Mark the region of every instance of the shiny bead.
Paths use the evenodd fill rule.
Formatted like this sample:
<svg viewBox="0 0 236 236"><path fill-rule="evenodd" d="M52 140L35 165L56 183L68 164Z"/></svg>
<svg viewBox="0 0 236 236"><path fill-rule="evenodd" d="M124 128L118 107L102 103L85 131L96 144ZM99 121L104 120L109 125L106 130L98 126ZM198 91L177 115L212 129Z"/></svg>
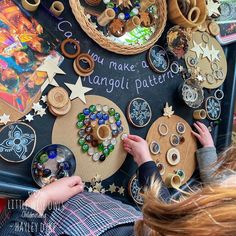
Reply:
<svg viewBox="0 0 236 236"><path fill-rule="evenodd" d="M93 128L97 126L97 121L95 120L91 122L91 125Z"/></svg>
<svg viewBox="0 0 236 236"><path fill-rule="evenodd" d="M137 8L133 8L131 11L131 15L134 16L139 14L139 10Z"/></svg>
<svg viewBox="0 0 236 236"><path fill-rule="evenodd" d="M102 112L98 112L96 115L98 119L102 119L103 115Z"/></svg>
<svg viewBox="0 0 236 236"><path fill-rule="evenodd" d="M42 170L43 169L43 165L39 163L38 162L36 166L38 170Z"/></svg>
<svg viewBox="0 0 236 236"><path fill-rule="evenodd" d="M86 141L85 138L82 138L78 140L78 144L81 146L83 146L84 145Z"/></svg>
<svg viewBox="0 0 236 236"><path fill-rule="evenodd" d="M90 116L90 120L96 120L96 118L97 118L95 113L91 113Z"/></svg>
<svg viewBox="0 0 236 236"><path fill-rule="evenodd" d="M53 159L57 157L57 151L56 150L52 150L48 152L48 157L51 159Z"/></svg>
<svg viewBox="0 0 236 236"><path fill-rule="evenodd" d="M103 117L103 120L107 121L109 119L109 115L105 113L104 112L102 119Z"/></svg>
<svg viewBox="0 0 236 236"><path fill-rule="evenodd" d="M111 153L114 149L114 145L110 144L108 145L108 149Z"/></svg>
<svg viewBox="0 0 236 236"><path fill-rule="evenodd" d="M65 160L63 169L65 170L69 170L70 168L70 163L66 161Z"/></svg>
<svg viewBox="0 0 236 236"><path fill-rule="evenodd" d="M101 153L104 149L104 145L102 144L98 144L98 151L101 151Z"/></svg>
<svg viewBox="0 0 236 236"><path fill-rule="evenodd" d="M104 113L105 112L108 112L109 108L107 105L104 105L102 109Z"/></svg>
<svg viewBox="0 0 236 236"><path fill-rule="evenodd" d="M110 1L111 0L103 0L104 4L108 4Z"/></svg>
<svg viewBox="0 0 236 236"><path fill-rule="evenodd" d="M108 112L110 116L114 116L115 114L116 113L114 108L110 108Z"/></svg>
<svg viewBox="0 0 236 236"><path fill-rule="evenodd" d="M101 104L97 104L96 106L96 110L99 112L102 111L102 105Z"/></svg>
<svg viewBox="0 0 236 236"><path fill-rule="evenodd" d="M78 132L78 136L82 138L83 136L84 138L85 133L85 129L80 129Z"/></svg>
<svg viewBox="0 0 236 236"><path fill-rule="evenodd" d="M130 18L130 14L129 13L125 13L125 20L128 20Z"/></svg>
<svg viewBox="0 0 236 236"><path fill-rule="evenodd" d="M114 7L113 10L115 11L116 15L119 11L118 7Z"/></svg>
<svg viewBox="0 0 236 236"><path fill-rule="evenodd" d="M89 108L90 112L94 113L96 110L96 106L95 105L91 105Z"/></svg>
<svg viewBox="0 0 236 236"><path fill-rule="evenodd" d="M87 126L91 124L91 122L89 118L85 118L85 120L83 122L85 126Z"/></svg>
<svg viewBox="0 0 236 236"><path fill-rule="evenodd" d="M83 128L84 125L83 121L78 121L77 124L77 128L79 128L79 129Z"/></svg>
<svg viewBox="0 0 236 236"><path fill-rule="evenodd" d="M112 124L110 125L111 129L112 130L116 130L117 129L117 125L116 124Z"/></svg>
<svg viewBox="0 0 236 236"><path fill-rule="evenodd" d="M93 156L94 152L95 152L93 147L90 147L88 151L88 155Z"/></svg>
<svg viewBox="0 0 236 236"><path fill-rule="evenodd" d="M103 155L100 155L99 159L101 162L105 160L106 158L106 156L102 154Z"/></svg>
<svg viewBox="0 0 236 236"><path fill-rule="evenodd" d="M88 135L89 134L93 132L93 130L91 126L87 126L85 129L85 131Z"/></svg>
<svg viewBox="0 0 236 236"><path fill-rule="evenodd" d="M91 144L93 147L97 147L98 145L98 141L96 140L92 140Z"/></svg>
<svg viewBox="0 0 236 236"><path fill-rule="evenodd" d="M88 144L84 144L82 147L83 154L84 153L86 153L89 149L89 145Z"/></svg>
<svg viewBox="0 0 236 236"><path fill-rule="evenodd" d="M109 2L107 5L108 8L113 8L115 4L113 2Z"/></svg>
<svg viewBox="0 0 236 236"><path fill-rule="evenodd" d="M83 111L83 113L86 117L87 116L90 114L90 110L87 108L86 107Z"/></svg>
<svg viewBox="0 0 236 236"><path fill-rule="evenodd" d="M111 144L115 146L117 142L115 138L112 138L111 140Z"/></svg>
<svg viewBox="0 0 236 236"><path fill-rule="evenodd" d="M102 125L105 124L105 120L101 119L98 120L98 125Z"/></svg>
<svg viewBox="0 0 236 236"><path fill-rule="evenodd" d="M120 13L119 12L118 17L120 20L124 20L125 18L125 14L124 13Z"/></svg>
<svg viewBox="0 0 236 236"><path fill-rule="evenodd" d="M104 141L103 144L106 148L110 143L110 140L108 139Z"/></svg>
<svg viewBox="0 0 236 236"><path fill-rule="evenodd" d="M48 161L48 155L45 153L41 155L39 159L39 162L42 164Z"/></svg>
<svg viewBox="0 0 236 236"><path fill-rule="evenodd" d="M82 113L79 113L77 117L78 119L78 121L84 121L85 117L86 116Z"/></svg>
<svg viewBox="0 0 236 236"><path fill-rule="evenodd" d="M93 136L89 134L89 136L88 134L85 138L86 142L91 143L93 139Z"/></svg>
<svg viewBox="0 0 236 236"><path fill-rule="evenodd" d="M109 119L110 124L111 124L115 123L115 119L114 116L110 116Z"/></svg>
<svg viewBox="0 0 236 236"><path fill-rule="evenodd" d="M116 112L114 116L114 117L116 121L120 120L120 114Z"/></svg>
<svg viewBox="0 0 236 236"><path fill-rule="evenodd" d="M117 137L119 133L118 130L112 130L112 137Z"/></svg>
<svg viewBox="0 0 236 236"><path fill-rule="evenodd" d="M56 176L58 180L59 179L60 179L66 176L66 172L64 170L60 170L57 174Z"/></svg>
<svg viewBox="0 0 236 236"><path fill-rule="evenodd" d="M118 132L121 133L124 131L123 126L119 126L121 127L118 127Z"/></svg>
<svg viewBox="0 0 236 236"><path fill-rule="evenodd" d="M120 120L116 121L117 128L118 127L120 127L122 123L121 120Z"/></svg>
<svg viewBox="0 0 236 236"><path fill-rule="evenodd" d="M92 157L93 161L98 161L100 157L100 154L99 153L95 153Z"/></svg>
<svg viewBox="0 0 236 236"><path fill-rule="evenodd" d="M106 157L109 156L110 152L108 148L105 148L103 151L103 153Z"/></svg>

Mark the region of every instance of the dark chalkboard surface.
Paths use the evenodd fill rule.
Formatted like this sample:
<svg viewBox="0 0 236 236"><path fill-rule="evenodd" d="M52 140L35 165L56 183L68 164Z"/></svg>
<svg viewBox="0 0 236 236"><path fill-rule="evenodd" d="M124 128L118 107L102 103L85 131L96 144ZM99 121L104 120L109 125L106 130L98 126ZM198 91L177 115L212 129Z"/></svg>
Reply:
<svg viewBox="0 0 236 236"><path fill-rule="evenodd" d="M164 73L156 73L149 68L146 58L146 52L138 55L130 56L124 56L109 52L99 46L82 31L71 12L68 1L63 0L65 7L62 20L58 21L49 14L41 7L34 15L48 30L49 32L60 40L70 37L79 41L82 52L88 52L94 59L96 63L95 72L90 76L81 80L84 86L94 88L87 94L101 95L113 101L121 108L124 113L129 102L136 97L140 97L145 99L149 103L152 110L152 118L150 123L144 128L137 128L130 126L130 132L145 138L149 128L154 121L162 115L163 109L166 102L173 106L175 113L185 119L191 125L193 121L192 116L193 110L189 108L179 99L177 90L183 81L180 74L173 74L169 69ZM30 167L32 159L35 153L45 146L51 143L51 133L55 118L48 113L47 117L37 118L29 124L35 129L37 137L37 144L33 155L25 162L18 164L12 164L0 159L0 188L2 193L27 195L27 191L31 191L36 188L31 176ZM232 106L223 105L224 112L232 115L224 117L220 130L220 135L217 128L213 133L215 139L229 131L233 127L228 125L232 118L233 103L230 95L234 93L233 74L231 74L231 79L226 83L228 96L223 99ZM137 167L129 155L120 170L110 178L105 181L104 185L114 182L120 186L122 185L126 187L130 178L135 172ZM64 83L75 83L78 77L73 70L73 60L65 59L60 67L66 72L66 76L58 75L55 78L59 85L68 90ZM162 37L156 44L166 47L165 32ZM226 146L229 142L229 135L228 138L221 141L219 145ZM180 64L184 64L175 58L170 57L170 63L176 61ZM228 56L235 55L235 47L233 47ZM54 1L43 1L44 4L49 6ZM206 96L209 96L212 92L206 91ZM44 91L45 95L51 87L49 87ZM228 70L234 72L234 68ZM234 56L231 60L235 60Z"/></svg>

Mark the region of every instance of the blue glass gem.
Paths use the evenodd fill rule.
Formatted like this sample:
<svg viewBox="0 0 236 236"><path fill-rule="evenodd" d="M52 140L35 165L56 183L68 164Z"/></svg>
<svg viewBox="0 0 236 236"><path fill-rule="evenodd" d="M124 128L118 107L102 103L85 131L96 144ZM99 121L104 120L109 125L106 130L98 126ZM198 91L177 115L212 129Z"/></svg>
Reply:
<svg viewBox="0 0 236 236"><path fill-rule="evenodd" d="M136 3L135 6L135 7L140 8L140 3Z"/></svg>
<svg viewBox="0 0 236 236"><path fill-rule="evenodd" d="M64 163L64 170L69 170L70 168L70 163L66 161Z"/></svg>
<svg viewBox="0 0 236 236"><path fill-rule="evenodd" d="M114 7L113 10L115 11L116 15L119 11L118 7Z"/></svg>
<svg viewBox="0 0 236 236"><path fill-rule="evenodd" d="M57 151L56 150L52 150L48 152L48 158L53 159L57 157Z"/></svg>
<svg viewBox="0 0 236 236"><path fill-rule="evenodd" d="M105 121L103 119L99 119L98 122L99 125L101 125L105 124Z"/></svg>
<svg viewBox="0 0 236 236"><path fill-rule="evenodd" d="M122 123L121 120L120 120L116 121L117 128L118 127L120 127Z"/></svg>
<svg viewBox="0 0 236 236"><path fill-rule="evenodd" d="M90 116L90 120L96 120L97 117L95 113L91 113Z"/></svg>
<svg viewBox="0 0 236 236"><path fill-rule="evenodd" d="M100 112L99 111L96 115L98 119L101 119L103 116L104 115Z"/></svg>
<svg viewBox="0 0 236 236"><path fill-rule="evenodd" d="M130 18L130 14L129 13L125 13L125 20L128 20Z"/></svg>
<svg viewBox="0 0 236 236"><path fill-rule="evenodd" d="M105 113L103 115L103 120L105 120L105 121L109 119L109 115Z"/></svg>
<svg viewBox="0 0 236 236"><path fill-rule="evenodd" d="M90 114L90 110L87 108L86 107L83 111L83 113L86 117L87 116Z"/></svg>

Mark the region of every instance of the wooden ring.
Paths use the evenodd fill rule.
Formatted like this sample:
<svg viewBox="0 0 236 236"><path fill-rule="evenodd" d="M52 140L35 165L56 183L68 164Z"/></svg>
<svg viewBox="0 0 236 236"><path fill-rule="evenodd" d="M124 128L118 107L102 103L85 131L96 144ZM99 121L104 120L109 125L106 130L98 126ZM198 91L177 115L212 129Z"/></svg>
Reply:
<svg viewBox="0 0 236 236"><path fill-rule="evenodd" d="M78 55L75 60L75 62L74 60L77 70L82 74L86 74L87 76L93 73L95 65L94 60L90 55L86 53L81 53L83 54ZM88 63L89 67L85 69L81 67L80 62L81 61L83 60L86 61Z"/></svg>
<svg viewBox="0 0 236 236"><path fill-rule="evenodd" d="M165 171L165 167L163 163L157 162L156 161L156 165L161 176L164 175Z"/></svg>
<svg viewBox="0 0 236 236"><path fill-rule="evenodd" d="M166 136L168 133L168 127L165 123L161 123L160 125L159 123L158 130L161 136ZM165 129L165 132L163 132L162 127L166 128Z"/></svg>
<svg viewBox="0 0 236 236"><path fill-rule="evenodd" d="M215 98L219 100L222 100L224 97L224 93L221 89L217 89L214 94Z"/></svg>
<svg viewBox="0 0 236 236"><path fill-rule="evenodd" d="M170 142L172 146L178 146L180 144L180 140L179 136L175 134L171 134L170 138Z"/></svg>
<svg viewBox="0 0 236 236"><path fill-rule="evenodd" d="M175 165L179 164L180 160L181 160L180 155L180 154L179 150L175 148L172 148L168 150L167 155L167 161L171 166L175 166Z"/></svg>
<svg viewBox="0 0 236 236"><path fill-rule="evenodd" d="M60 16L61 14L64 10L64 6L62 2L58 1L54 1L51 6L49 10L56 16Z"/></svg>
<svg viewBox="0 0 236 236"><path fill-rule="evenodd" d="M150 148L150 152L155 155L159 154L160 152L160 146L156 141L152 141L149 147Z"/></svg>
<svg viewBox="0 0 236 236"><path fill-rule="evenodd" d="M190 9L188 15L188 20L194 23L196 23L198 21L200 14L200 9L198 7L194 7Z"/></svg>
<svg viewBox="0 0 236 236"><path fill-rule="evenodd" d="M64 56L68 58L73 59L77 57L80 53L80 47L79 43L75 40L70 38L66 38L68 39L63 40L61 44L61 51ZM72 54L73 53L68 53L65 48L65 47L67 43L70 43L76 46L76 52Z"/></svg>
<svg viewBox="0 0 236 236"><path fill-rule="evenodd" d="M34 0L35 3L32 3L32 1L26 0L21 0L22 5L25 10L26 8L26 10L31 12L36 11L38 7L40 4L41 0Z"/></svg>
<svg viewBox="0 0 236 236"><path fill-rule="evenodd" d="M176 129L179 134L184 134L186 130L186 127L184 123L180 122L178 122L176 126Z"/></svg>

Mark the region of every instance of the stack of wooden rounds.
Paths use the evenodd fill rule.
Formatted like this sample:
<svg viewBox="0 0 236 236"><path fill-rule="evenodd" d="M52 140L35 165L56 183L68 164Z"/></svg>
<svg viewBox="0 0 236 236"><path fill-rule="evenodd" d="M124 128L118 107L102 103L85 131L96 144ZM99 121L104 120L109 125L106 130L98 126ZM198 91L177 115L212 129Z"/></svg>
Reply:
<svg viewBox="0 0 236 236"><path fill-rule="evenodd" d="M60 87L54 87L54 88L50 90L47 97L47 101L49 109L49 110L53 115L57 116L61 116L65 115L70 111L71 107L71 102L68 95L67 91L64 88Z"/></svg>

